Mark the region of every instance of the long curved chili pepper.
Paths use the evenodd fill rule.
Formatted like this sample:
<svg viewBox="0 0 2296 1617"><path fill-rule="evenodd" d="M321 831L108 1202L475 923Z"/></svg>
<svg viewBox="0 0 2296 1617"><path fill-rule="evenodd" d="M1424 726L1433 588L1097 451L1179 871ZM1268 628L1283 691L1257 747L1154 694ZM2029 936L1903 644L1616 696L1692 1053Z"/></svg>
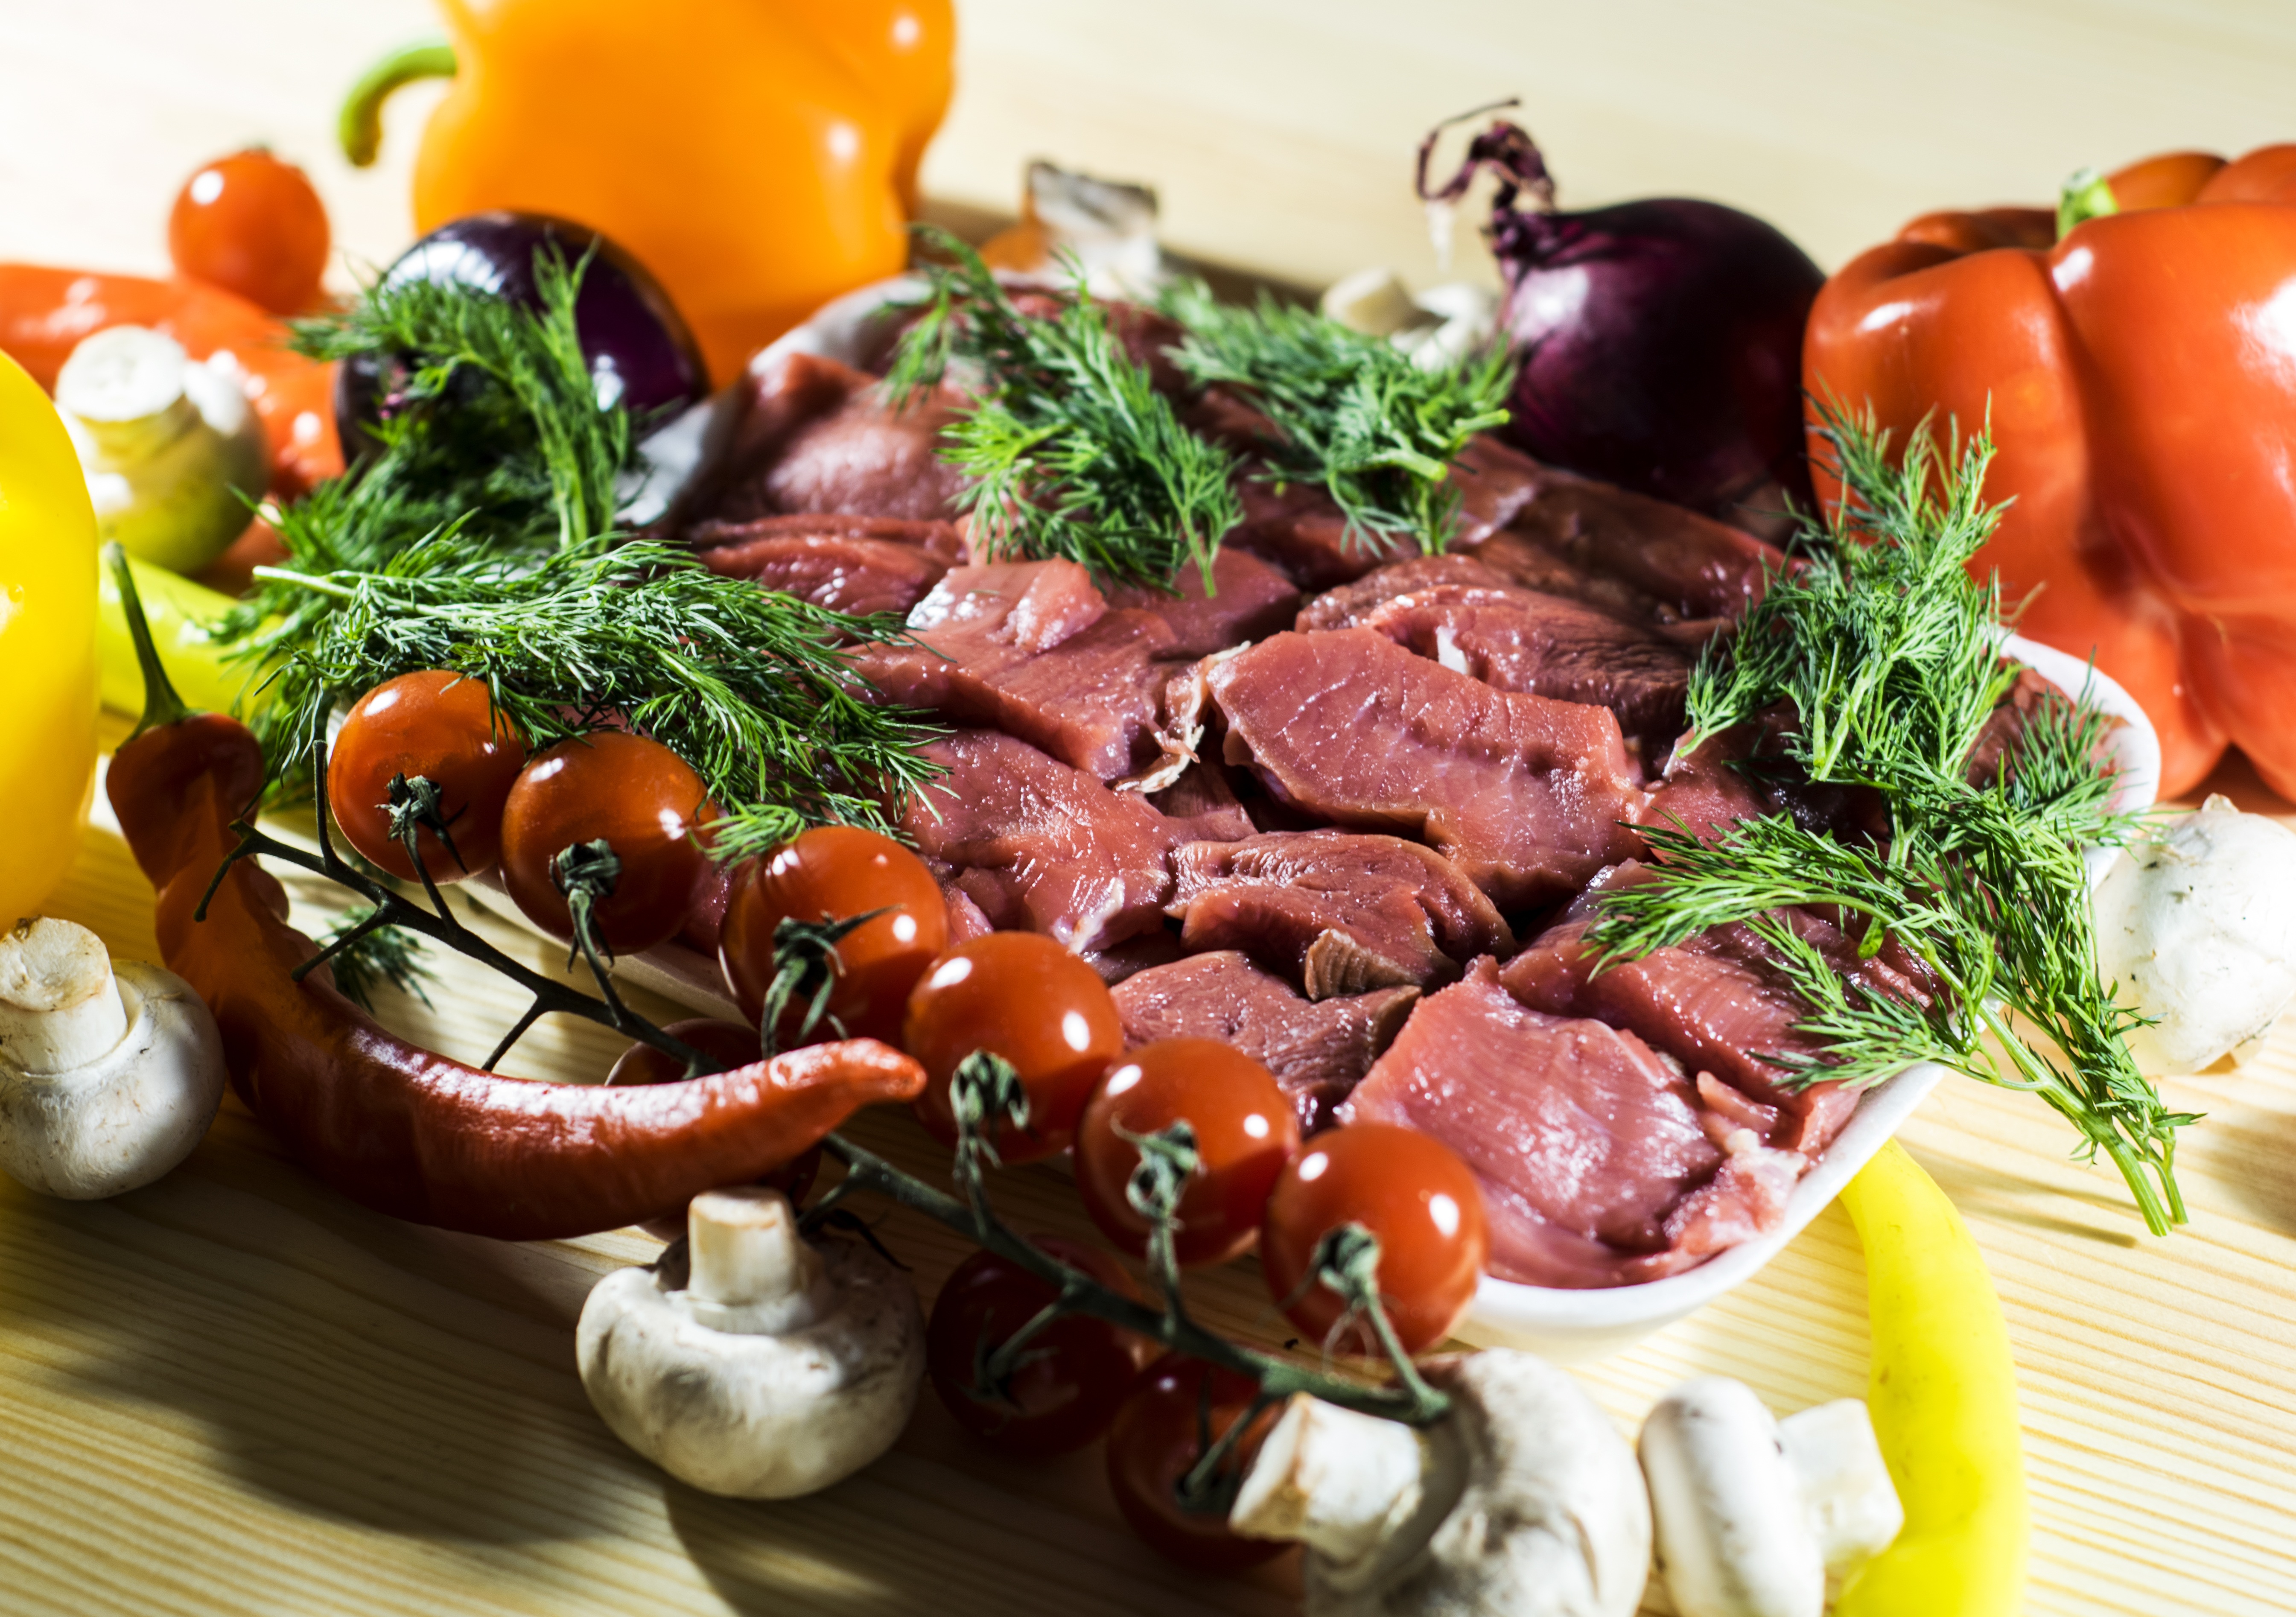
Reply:
<svg viewBox="0 0 2296 1617"><path fill-rule="evenodd" d="M231 828L265 782L262 750L243 725L205 713L152 726L121 746L111 767L107 791L130 848L158 891L157 932L165 964L197 989L217 1019L235 1091L313 1171L357 1201L408 1220L509 1240L585 1235L676 1211L704 1189L757 1179L807 1150L864 1104L914 1098L925 1083L919 1063L877 1040L856 1039L804 1048L718 1075L636 1088L553 1084L502 1077L463 1065L394 1037L336 991L321 971L297 983L289 975L317 946L287 924L284 888L249 859L231 864L198 922L193 914L237 838Z"/></svg>

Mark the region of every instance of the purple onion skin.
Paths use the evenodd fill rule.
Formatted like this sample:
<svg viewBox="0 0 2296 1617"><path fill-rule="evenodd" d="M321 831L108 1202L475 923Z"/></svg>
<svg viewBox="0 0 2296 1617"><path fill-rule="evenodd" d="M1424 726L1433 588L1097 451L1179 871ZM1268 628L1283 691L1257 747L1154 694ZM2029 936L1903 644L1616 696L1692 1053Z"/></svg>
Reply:
<svg viewBox="0 0 2296 1617"><path fill-rule="evenodd" d="M1729 520L1748 502L1774 508L1783 495L1809 509L1800 354L1806 317L1825 277L1815 263L1778 230L1748 214L1709 201L1659 198L1579 213L1496 210L1489 235L1509 288L1500 317L1521 367L1504 436L1538 460Z"/></svg>
<svg viewBox="0 0 2296 1617"><path fill-rule="evenodd" d="M493 210L450 221L411 246L381 277L386 287L419 279L492 291L529 308L540 307L533 264L538 249L554 242L570 267L596 242L576 300L576 326L603 398L616 398L630 411L641 434L709 395L707 368L691 332L658 282L632 255L585 226L545 215ZM336 382L336 420L347 464L376 446L366 427L378 419L390 389L387 362L361 359L342 364Z"/></svg>

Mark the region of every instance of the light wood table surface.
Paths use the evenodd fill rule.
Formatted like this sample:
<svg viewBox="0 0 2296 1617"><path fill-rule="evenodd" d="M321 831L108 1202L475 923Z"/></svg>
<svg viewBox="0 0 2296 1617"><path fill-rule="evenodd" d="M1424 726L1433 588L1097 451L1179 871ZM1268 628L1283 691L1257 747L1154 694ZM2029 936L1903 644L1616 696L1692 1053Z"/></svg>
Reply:
<svg viewBox="0 0 2296 1617"><path fill-rule="evenodd" d="M347 1203L295 1165L233 1100L203 1146L163 1184L105 1204L65 1205L0 1186L0 1612L33 1613L1279 1613L1293 1609L1288 1566L1221 1583L1175 1572L1136 1546L1113 1514L1094 1456L1022 1465L968 1447L928 1394L902 1445L864 1475L813 1499L773 1506L718 1501L673 1482L619 1446L590 1413L572 1368L571 1325L594 1277L656 1250L636 1234L515 1246L408 1227ZM1691 190L1761 208L1830 262L1928 206L2044 194L2065 168L2171 144L2239 146L2278 135L2296 36L2283 11L2218 0L2203 4L1641 4L1596 8L1454 0L1413 7L1183 0L1154 13L1106 1L965 0L964 86L927 181L945 199L993 208L1038 152L1162 183L1177 246L1314 282L1378 258L1432 274L1391 154L1432 119L1490 94L1525 89L1577 201ZM1903 1135L1970 1219L2004 1298L2019 1365L2035 1523L2033 1613L2286 1613L2296 1597L2296 1026L2253 1068L2169 1083L2174 1103L2206 1113L2179 1158L2193 1224L2169 1241L2148 1239L2113 1174L2068 1161L2066 1132L2036 1102L1948 1080ZM262 137L311 165L357 259L386 261L404 239L406 177L425 91L395 111L382 168L354 176L324 147L335 97L367 59L431 26L421 0L318 6L310 0L0 0L0 255L156 270L167 199L198 159ZM1580 1377L1625 1428L1674 1380L1704 1371L1741 1375L1781 1410L1863 1391L1866 1350L1861 1258L1845 1219L1830 1211L1750 1285ZM114 834L95 831L52 906L128 955L152 955L149 891ZM467 1059L481 1054L516 1002L460 969L437 1010L390 1002L394 1025ZM590 1028L545 1027L523 1045L513 1071L594 1079L619 1047ZM998 1194L1022 1228L1084 1230L1070 1187L1048 1169L1004 1175ZM1223 1327L1266 1338L1276 1325L1248 1263L1206 1277L1201 1311ZM929 1293L962 1252L947 1231L896 1215L883 1231ZM935 1153L902 1116L863 1126L870 1144L928 1172ZM308 925L332 913L324 895L299 891ZM2258 807L2276 807L2237 776L2221 783Z"/></svg>

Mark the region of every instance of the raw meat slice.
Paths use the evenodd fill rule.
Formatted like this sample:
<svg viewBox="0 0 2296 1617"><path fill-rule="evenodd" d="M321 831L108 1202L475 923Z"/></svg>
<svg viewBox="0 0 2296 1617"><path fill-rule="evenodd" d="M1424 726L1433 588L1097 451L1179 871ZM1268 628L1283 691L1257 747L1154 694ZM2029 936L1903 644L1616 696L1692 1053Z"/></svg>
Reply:
<svg viewBox="0 0 2296 1617"><path fill-rule="evenodd" d="M1457 469L1460 486L1493 529L1503 529L1577 570L1615 579L1650 597L1676 620L1734 619L1767 586L1767 576L1785 565L1783 554L1746 533L1687 509L1544 465L1489 437L1472 441Z"/></svg>
<svg viewBox="0 0 2296 1617"><path fill-rule="evenodd" d="M1044 932L1077 952L1096 950L1164 926L1161 907L1172 886L1168 858L1176 840L1168 823L1137 794L1112 792L1101 782L1012 737L989 731L961 730L921 746L920 756L945 768L947 775L914 793L899 823L941 882L963 894L992 928Z"/></svg>
<svg viewBox="0 0 2296 1617"><path fill-rule="evenodd" d="M1500 689L1609 707L1645 759L1662 766L1682 728L1692 653L1620 618L1563 597L1512 585L1471 557L1445 555L1392 563L1320 597L1299 615L1300 629L1362 627Z"/></svg>
<svg viewBox="0 0 2296 1617"><path fill-rule="evenodd" d="M944 389L897 411L870 374L826 358L794 352L742 377L715 424L701 465L668 519L674 530L710 519L736 522L782 513L824 513L925 520L954 517L961 475L939 456L939 433L950 419L956 395Z"/></svg>
<svg viewBox="0 0 2296 1617"><path fill-rule="evenodd" d="M703 564L722 576L750 578L767 589L782 592L829 610L856 614L889 613L904 617L946 574L954 561L938 547L882 538L786 529L753 533L700 552ZM786 523L789 519L768 519L764 522L718 529L720 534L735 535ZM890 526L943 529L954 542L954 529L946 524L887 523Z"/></svg>
<svg viewBox="0 0 2296 1617"><path fill-rule="evenodd" d="M1513 952L1513 937L1488 899L1439 853L1398 838L1327 831L1265 834L1232 843L1195 842L1175 850L1176 887L1167 912L1183 922L1183 940L1190 950L1241 949L1267 969L1285 975L1312 1000L1398 985L1423 986L1451 979L1477 955Z"/></svg>
<svg viewBox="0 0 2296 1617"><path fill-rule="evenodd" d="M1172 823L1175 833L1187 841L1238 842L1255 833L1255 827L1231 784L1226 767L1213 759L1202 759L1188 767L1169 787L1149 794L1149 800Z"/></svg>
<svg viewBox="0 0 2296 1617"><path fill-rule="evenodd" d="M1226 725L1226 760L1252 766L1278 796L1344 827L1413 835L1440 849L1505 912L1557 900L1575 892L1602 866L1637 854L1640 841L1625 825L1643 802L1615 717L1602 708L1498 691L1360 628L1275 636L1217 665L1207 678Z"/></svg>
<svg viewBox="0 0 2296 1617"><path fill-rule="evenodd" d="M1830 1081L1797 1087L1792 1071L1772 1056L1822 1056L1824 1045L1796 1029L1809 1009L1791 987L1774 952L1749 926L1729 925L1596 973L1583 938L1596 915L1592 896L1584 896L1502 969L1501 982L1526 1007L1548 1014L1595 1017L1628 1030L1677 1061L1702 1083L1709 1076L1745 1099L1740 1120L1772 1148L1813 1154L1831 1142L1855 1109L1856 1095ZM1931 988L1918 965L1893 941L1871 960L1859 959L1857 945L1829 922L1805 910L1777 912L1857 990L1927 1005ZM1629 864L1599 880L1589 891L1636 880L1641 867ZM1708 1093L1710 1105L1726 1111L1729 1098Z"/></svg>
<svg viewBox="0 0 2296 1617"><path fill-rule="evenodd" d="M1346 519L1330 495L1318 486L1297 483L1279 487L1262 480L1264 468L1252 468L1239 475L1236 486L1243 508L1243 521L1226 536L1222 546L1251 554L1271 563L1303 589L1324 589L1352 580L1395 555L1361 535L1349 538Z"/></svg>
<svg viewBox="0 0 2296 1617"><path fill-rule="evenodd" d="M1112 990L1129 1047L1178 1036L1210 1038L1229 1042L1267 1066L1296 1106L1305 1135L1332 1126L1334 1110L1393 1038L1420 996L1415 989L1399 987L1310 1002L1236 951L1215 951L1140 972Z"/></svg>
<svg viewBox="0 0 2296 1617"><path fill-rule="evenodd" d="M1640 1039L1593 1019L1557 1017L1525 1008L1501 987L1493 964L1484 960L1461 981L1424 1000L1340 1111L1344 1119L1398 1122L1433 1135L1459 1153L1482 1181L1493 1235L1488 1269L1504 1278L1546 1285L1598 1286L1649 1279L1693 1266L1722 1238L1774 1225L1783 1200L1770 1194L1782 1177L1789 1186L1806 1163L1787 1153L1766 1153L1741 1129L1704 1107L1692 1082ZM1762 1169L1721 1177L1726 1161L1742 1156Z"/></svg>
<svg viewBox="0 0 2296 1617"><path fill-rule="evenodd" d="M1176 595L1140 586L1123 586L1107 595L1111 606L1142 610L1161 620L1173 634L1171 655L1193 660L1265 636L1288 626L1300 603L1300 592L1278 569L1246 552L1224 546L1214 556L1211 594L1207 594L1201 569L1185 565L1175 581Z"/></svg>
<svg viewBox="0 0 2296 1617"><path fill-rule="evenodd" d="M1169 928L1137 934L1102 948L1086 950L1082 956L1111 988L1126 981L1136 973L1178 962L1185 953L1179 938Z"/></svg>
<svg viewBox="0 0 2296 1617"><path fill-rule="evenodd" d="M1159 705L1175 640L1160 619L1138 610L1111 610L1084 568L1071 561L979 564L952 569L909 613L910 643L865 646L853 655L853 667L889 700L933 710L957 724L1001 729L1106 781L1119 780L1176 753L1184 767L1185 743L1163 735Z"/></svg>
<svg viewBox="0 0 2296 1617"><path fill-rule="evenodd" d="M695 522L686 534L687 540L695 549L705 552L771 538L818 537L878 540L923 550L947 566L961 565L972 559L962 523L948 521L920 520L848 513L794 513L731 521L714 519Z"/></svg>

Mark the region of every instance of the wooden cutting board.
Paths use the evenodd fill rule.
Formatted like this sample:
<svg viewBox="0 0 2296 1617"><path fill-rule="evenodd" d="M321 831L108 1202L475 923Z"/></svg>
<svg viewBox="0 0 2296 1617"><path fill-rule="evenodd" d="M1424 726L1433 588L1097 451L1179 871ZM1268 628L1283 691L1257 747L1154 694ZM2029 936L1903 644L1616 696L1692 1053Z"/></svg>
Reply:
<svg viewBox="0 0 2296 1617"><path fill-rule="evenodd" d="M317 1184L231 1101L202 1148L163 1184L107 1204L62 1204L0 1186L0 1611L30 1613L1288 1613L1296 1580L1283 1563L1242 1581L1193 1580L1141 1550L1113 1514L1094 1456L1023 1465L967 1446L930 1398L895 1453L820 1498L774 1506L723 1502L681 1487L619 1446L590 1413L573 1371L570 1326L594 1277L656 1250L634 1233L513 1247L374 1217ZM2287 20L2234 0L2082 10L2032 0L1565 7L1463 0L1400 9L1370 1L1190 0L1152 12L1108 1L963 0L964 87L926 178L944 199L1003 207L1024 158L1041 153L1160 183L1178 245L1314 283L1382 258L1424 279L1434 272L1395 156L1430 119L1490 94L1522 89L1575 202L1686 189L1759 208L1831 262L1928 207L2042 195L2070 168L2175 144L2234 148L2286 135ZM2296 1028L2251 1070L2170 1084L2175 1103L2203 1112L2179 1163L2194 1223L2169 1241L2147 1238L2112 1173L2068 1162L2066 1131L2036 1103L1956 1081L1939 1089L1904 1137L1968 1216L2003 1294L2020 1367L2034 1513L2033 1613L2285 1613L2296 1598ZM304 0L0 0L0 256L159 271L167 201L195 160L259 138L313 168L353 264L387 261L407 235L405 198L426 89L394 110L382 168L356 176L327 150L335 100L360 66L433 25L425 0L316 6ZM1846 1219L1830 1211L1744 1290L1580 1376L1626 1430L1671 1383L1696 1372L1741 1375L1781 1410L1863 1391L1866 1350L1861 1257ZM129 955L152 955L149 891L115 835L96 832L51 906ZM391 1002L394 1024L466 1059L482 1054L518 1002L458 963L437 1008ZM594 1028L544 1026L522 1046L513 1071L594 1081L619 1048ZM1070 1186L1051 1170L1005 1174L997 1195L1022 1228L1085 1232ZM1224 1328L1267 1339L1275 1322L1247 1263L1203 1277L1200 1310ZM883 1231L929 1293L962 1252L945 1230L895 1215ZM902 1116L857 1131L906 1166L937 1173L935 1153ZM540 965L545 952L505 926L497 940ZM334 904L300 892L307 925Z"/></svg>

